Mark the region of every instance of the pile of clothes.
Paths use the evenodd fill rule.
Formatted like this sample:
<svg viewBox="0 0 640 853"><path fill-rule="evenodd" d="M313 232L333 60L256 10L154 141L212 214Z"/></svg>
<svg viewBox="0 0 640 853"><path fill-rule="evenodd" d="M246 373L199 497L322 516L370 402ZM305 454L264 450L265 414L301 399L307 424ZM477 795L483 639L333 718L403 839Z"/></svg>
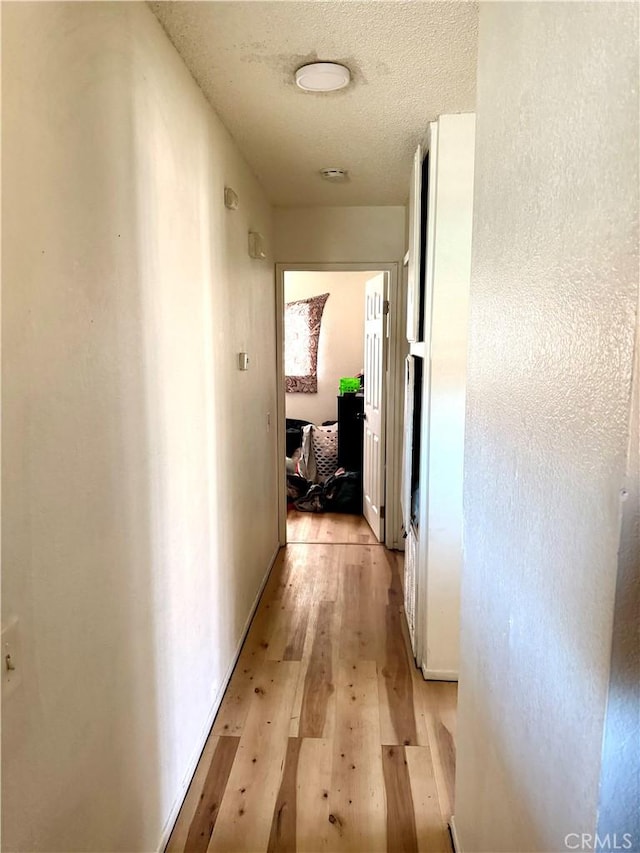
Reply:
<svg viewBox="0 0 640 853"><path fill-rule="evenodd" d="M314 484L298 473L287 473L287 496L297 510L311 512L336 512L356 514L360 514L362 510L362 491L360 474L346 471L342 467L322 482Z"/></svg>

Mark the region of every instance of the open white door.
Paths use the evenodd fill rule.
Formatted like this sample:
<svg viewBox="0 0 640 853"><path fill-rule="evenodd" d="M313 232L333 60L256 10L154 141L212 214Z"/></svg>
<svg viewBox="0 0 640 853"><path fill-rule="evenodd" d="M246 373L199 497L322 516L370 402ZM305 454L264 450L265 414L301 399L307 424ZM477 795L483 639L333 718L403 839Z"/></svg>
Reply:
<svg viewBox="0 0 640 853"><path fill-rule="evenodd" d="M365 302L364 401L363 494L363 513L378 540L384 541L385 454L384 417L384 394L386 342L385 316L387 273L380 273L365 283Z"/></svg>

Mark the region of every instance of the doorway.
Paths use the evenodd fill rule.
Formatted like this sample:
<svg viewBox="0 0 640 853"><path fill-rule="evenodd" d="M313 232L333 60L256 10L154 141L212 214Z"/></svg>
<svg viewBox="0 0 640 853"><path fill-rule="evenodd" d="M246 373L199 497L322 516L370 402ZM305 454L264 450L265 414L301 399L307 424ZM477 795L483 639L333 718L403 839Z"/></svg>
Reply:
<svg viewBox="0 0 640 853"><path fill-rule="evenodd" d="M403 401L396 391L395 373L399 356L401 372L404 353L396 353L397 264L278 265L276 269L278 306L278 452L283 471L279 483L279 542L341 542L376 543L379 539L390 548L401 547L400 514L400 477L401 435L396 434L401 423ZM361 497L364 483L363 448L369 436L365 419L375 426L379 447L380 512L386 524L381 536L381 524L374 514L373 531L362 515L361 506L352 506L355 486ZM371 307L377 304L366 291L377 275L380 315L391 306L390 313L379 317L378 329L385 336L377 353L380 372L379 380L387 389L374 411L370 407L376 396L366 401L365 350L371 353ZM322 500L322 483L342 468L355 483L336 482L342 506L331 506L335 490L328 490L328 505L320 507L314 499ZM340 379L352 379L354 386L340 394ZM369 355L369 374L374 377L375 371ZM317 335L315 342L308 339L309 329ZM296 489L303 490L302 499L298 499ZM289 347L285 346L287 322ZM371 500L363 502L370 510ZM373 471L370 451L368 462ZM338 460L338 436L341 440Z"/></svg>

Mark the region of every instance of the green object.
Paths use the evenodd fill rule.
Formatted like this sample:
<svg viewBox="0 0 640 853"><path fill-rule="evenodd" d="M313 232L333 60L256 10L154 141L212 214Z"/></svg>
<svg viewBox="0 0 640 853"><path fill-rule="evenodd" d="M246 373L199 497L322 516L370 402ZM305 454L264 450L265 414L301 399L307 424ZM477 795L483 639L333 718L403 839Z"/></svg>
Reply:
<svg viewBox="0 0 640 853"><path fill-rule="evenodd" d="M359 378L348 377L344 377L339 379L339 393L342 395L346 393L354 393L360 391L360 382Z"/></svg>

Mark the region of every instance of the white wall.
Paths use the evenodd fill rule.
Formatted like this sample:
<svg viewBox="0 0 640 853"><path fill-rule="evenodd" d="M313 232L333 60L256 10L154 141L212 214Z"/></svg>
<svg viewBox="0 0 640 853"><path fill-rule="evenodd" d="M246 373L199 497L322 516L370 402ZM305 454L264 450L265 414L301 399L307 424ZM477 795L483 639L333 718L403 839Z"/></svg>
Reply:
<svg viewBox="0 0 640 853"><path fill-rule="evenodd" d="M247 256L247 229L256 227L272 240L272 213L259 186L146 5L134 3L54 3L11 3L3 7L3 601L3 624L18 616L22 644L21 684L3 705L3 849L15 851L150 851L158 848L163 829L182 793L253 602L277 543L275 431L266 432L266 412L276 412L273 261L253 262ZM247 446L261 461L250 478L236 473ZM221 203L226 182L240 194L239 211L229 213ZM236 352L247 349L253 366L246 374L236 370Z"/></svg>
<svg viewBox="0 0 640 853"><path fill-rule="evenodd" d="M603 839L607 835L628 833L634 840L634 852L640 850L640 719L640 640L638 630L640 619L640 324L636 318L636 343L628 457L622 517L612 643L611 662L605 729L598 815L598 833Z"/></svg>
<svg viewBox="0 0 640 853"><path fill-rule="evenodd" d="M367 263L375 261L386 263L401 261L405 250L405 206L373 206L367 207L279 208L275 208L275 261L282 263L298 262L308 264L342 262Z"/></svg>
<svg viewBox="0 0 640 853"><path fill-rule="evenodd" d="M318 350L318 394L286 393L286 417L304 419L320 425L324 420L337 420L337 398L340 377L354 376L362 370L364 357L364 290L366 281L373 276L374 272L312 272L288 271L284 273L285 289L285 303L326 293L330 294L324 308Z"/></svg>
<svg viewBox="0 0 640 853"><path fill-rule="evenodd" d="M488 3L480 7L474 226L468 384L461 654L455 812L460 845L463 851L564 851L566 833L593 833L596 829L605 707L607 703L622 499L628 444L633 344L638 304L638 10L636 4Z"/></svg>

